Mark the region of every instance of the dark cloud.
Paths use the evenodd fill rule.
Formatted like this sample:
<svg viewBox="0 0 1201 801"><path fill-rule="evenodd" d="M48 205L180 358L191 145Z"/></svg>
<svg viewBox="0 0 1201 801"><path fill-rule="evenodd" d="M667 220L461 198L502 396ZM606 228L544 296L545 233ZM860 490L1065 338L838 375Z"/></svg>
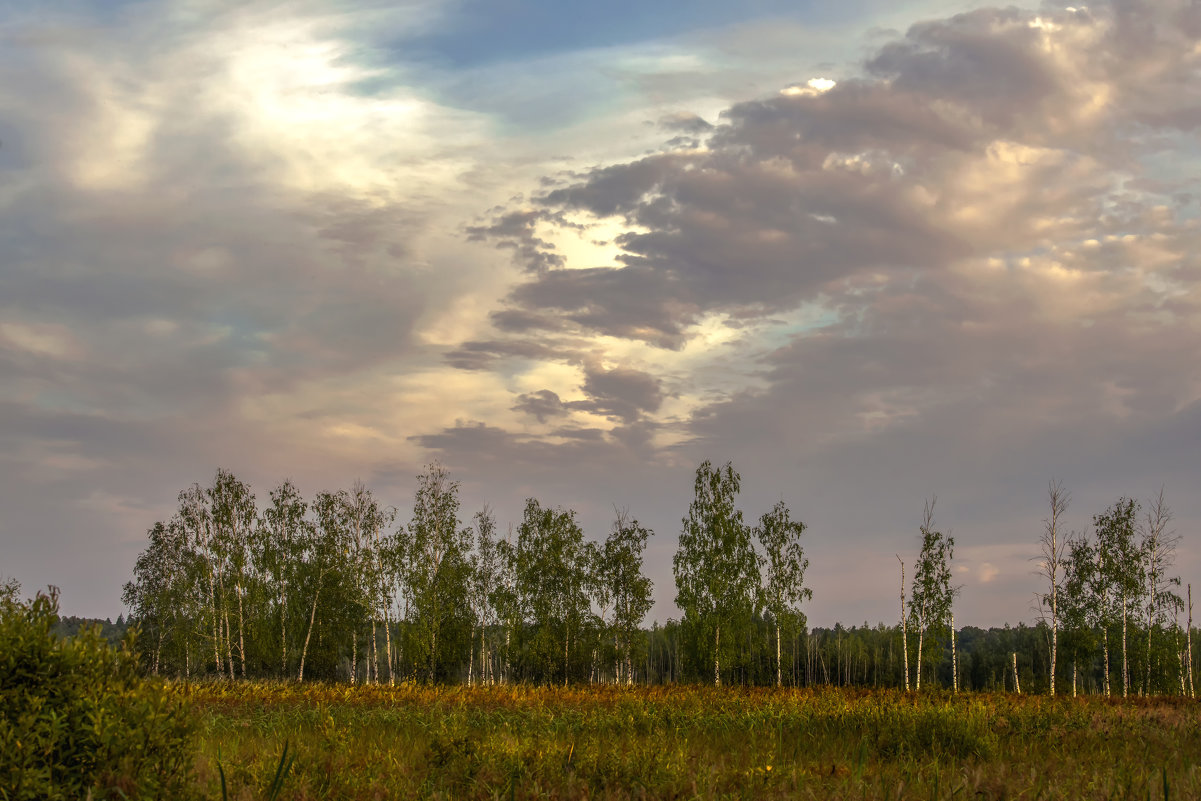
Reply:
<svg viewBox="0 0 1201 801"><path fill-rule="evenodd" d="M540 422L546 422L549 418L567 415L569 411L562 401L557 393L549 390L540 390L533 393L519 394L517 403L512 409L535 417Z"/></svg>

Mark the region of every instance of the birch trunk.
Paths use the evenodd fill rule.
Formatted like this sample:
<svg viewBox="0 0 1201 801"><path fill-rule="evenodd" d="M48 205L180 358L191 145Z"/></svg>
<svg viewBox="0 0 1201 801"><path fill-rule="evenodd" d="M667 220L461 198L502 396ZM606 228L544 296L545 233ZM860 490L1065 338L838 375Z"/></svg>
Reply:
<svg viewBox="0 0 1201 801"><path fill-rule="evenodd" d="M287 641L286 618L286 592L283 586L281 586L280 599L281 644L281 678L286 679L287 675Z"/></svg>
<svg viewBox="0 0 1201 801"><path fill-rule="evenodd" d="M1187 650L1187 661L1188 683L1189 697L1195 697L1193 679L1193 654L1191 642L1192 618L1191 583L1190 583L1187 590L1188 596L1188 626L1186 634Z"/></svg>
<svg viewBox="0 0 1201 801"><path fill-rule="evenodd" d="M897 556L901 569L900 596L900 615L903 644L904 680L905 691L909 691L910 687L909 662L908 657L907 632L907 622L905 612L905 596L904 587L905 581L904 564L899 555Z"/></svg>
<svg viewBox="0 0 1201 801"><path fill-rule="evenodd" d="M777 688L782 687L781 656L780 627L777 622L776 629L776 634L777 680Z"/></svg>
<svg viewBox="0 0 1201 801"><path fill-rule="evenodd" d="M626 686L633 686L631 642L628 635L625 641L625 670Z"/></svg>
<svg viewBox="0 0 1201 801"><path fill-rule="evenodd" d="M1053 586L1052 601L1052 634L1051 653L1049 682L1050 690L1050 696L1054 698L1056 688L1055 684L1057 653L1057 605Z"/></svg>
<svg viewBox="0 0 1201 801"><path fill-rule="evenodd" d="M510 683L511 679L511 629L507 627L505 634L505 660L504 679L505 683Z"/></svg>
<svg viewBox="0 0 1201 801"><path fill-rule="evenodd" d="M1073 673L1072 688L1072 692L1073 698L1077 697L1077 663L1074 658L1072 664Z"/></svg>
<svg viewBox="0 0 1201 801"><path fill-rule="evenodd" d="M240 582L236 586L236 590L238 598L239 643L240 670L242 679L246 680L246 668L244 636L243 592Z"/></svg>
<svg viewBox="0 0 1201 801"><path fill-rule="evenodd" d="M490 686L489 675L490 673L488 661L488 652L484 646L484 630L486 627L484 623L480 623L479 630L479 683L485 687Z"/></svg>
<svg viewBox="0 0 1201 801"><path fill-rule="evenodd" d="M1155 571L1151 569L1148 573L1148 586L1149 600L1147 614L1147 656L1144 680L1144 695L1150 695L1151 658L1152 650L1152 632L1154 620L1155 598Z"/></svg>
<svg viewBox="0 0 1201 801"><path fill-rule="evenodd" d="M298 676L298 683L303 681L304 668L307 652L315 622L315 617L318 601L319 593L323 577L323 571L320 571L311 607L310 620L303 646L300 660Z"/></svg>
<svg viewBox="0 0 1201 801"><path fill-rule="evenodd" d="M434 682L436 669L437 639L438 633L436 624L431 631L430 650L428 671L429 675L429 680L431 684Z"/></svg>
<svg viewBox="0 0 1201 801"><path fill-rule="evenodd" d="M232 682L235 678L234 671L234 661L232 657L232 644L231 629L227 607L224 611L224 633L227 655L227 662L229 677Z"/></svg>
<svg viewBox="0 0 1201 801"><path fill-rule="evenodd" d="M1128 612L1126 595L1123 591L1122 600L1122 668L1123 698L1128 698L1129 682L1127 643L1127 618Z"/></svg>
<svg viewBox="0 0 1201 801"><path fill-rule="evenodd" d="M1016 652L1012 653L1013 676L1016 694L1021 694Z"/></svg>
<svg viewBox="0 0 1201 801"><path fill-rule="evenodd" d="M956 637L953 609L950 614L951 634L952 665L953 679L953 692L957 693L959 688Z"/></svg>
<svg viewBox="0 0 1201 801"><path fill-rule="evenodd" d="M720 625L715 626L715 627L715 651L714 655L715 661L715 686L721 686L720 665Z"/></svg>
<svg viewBox="0 0 1201 801"><path fill-rule="evenodd" d="M350 664L350 682L351 686L355 686L357 675L357 631L352 632L352 656Z"/></svg>
<svg viewBox="0 0 1201 801"><path fill-rule="evenodd" d="M160 629L158 635L152 671L153 675L157 676L159 672L159 667L163 638L163 634L160 626Z"/></svg>
<svg viewBox="0 0 1201 801"><path fill-rule="evenodd" d="M388 666L389 678L389 686L394 686L394 676L390 630L390 622L389 607L385 605L384 612L385 642L385 655Z"/></svg>
<svg viewBox="0 0 1201 801"><path fill-rule="evenodd" d="M379 684L379 679L378 651L377 636L377 631L378 623L373 614L372 621L372 655L370 664L373 682Z"/></svg>
<svg viewBox="0 0 1201 801"><path fill-rule="evenodd" d="M919 620L919 633L918 648L916 662L916 691L920 691L922 672L922 657L924 641L924 634L925 630L924 621Z"/></svg>
<svg viewBox="0 0 1201 801"><path fill-rule="evenodd" d="M469 641L469 661L468 680L467 679L468 688L474 686L474 656L475 652L474 643L475 626L473 624Z"/></svg>
<svg viewBox="0 0 1201 801"><path fill-rule="evenodd" d="M1103 638L1104 676L1104 692L1106 697L1110 697L1111 693L1110 676L1110 664L1108 642L1108 627L1103 625Z"/></svg>

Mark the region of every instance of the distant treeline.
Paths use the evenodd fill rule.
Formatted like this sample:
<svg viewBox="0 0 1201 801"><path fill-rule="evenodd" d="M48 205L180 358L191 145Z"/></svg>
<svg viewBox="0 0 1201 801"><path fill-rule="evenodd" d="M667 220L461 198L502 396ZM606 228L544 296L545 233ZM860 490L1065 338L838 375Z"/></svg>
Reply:
<svg viewBox="0 0 1201 801"><path fill-rule="evenodd" d="M487 506L463 525L458 486L438 464L419 475L411 519L404 524L362 484L306 499L286 480L260 505L248 485L221 469L210 486L182 490L176 515L153 526L124 594L148 671L190 677L325 679L351 682L586 683L714 682L718 684L843 685L1026 691L1192 693L1191 624L1180 626L1179 579L1169 575L1178 538L1167 528L1170 516L1161 494L1143 522L1139 503L1125 498L1093 519L1093 534L1060 531L1068 496L1056 482L1050 485L1051 514L1041 535L1046 592L1038 625L985 630L954 626L953 539L934 527L933 498L926 505L910 584L900 560L899 624L810 630L801 604L810 598L802 539L807 529L782 502L749 524L736 504L742 480L731 464L716 468L706 460L696 471L694 497L682 522L673 568L681 619L642 629L653 589L643 570L643 553L652 532L620 510L604 541L587 541L573 511L528 498L521 521L501 536Z"/></svg>

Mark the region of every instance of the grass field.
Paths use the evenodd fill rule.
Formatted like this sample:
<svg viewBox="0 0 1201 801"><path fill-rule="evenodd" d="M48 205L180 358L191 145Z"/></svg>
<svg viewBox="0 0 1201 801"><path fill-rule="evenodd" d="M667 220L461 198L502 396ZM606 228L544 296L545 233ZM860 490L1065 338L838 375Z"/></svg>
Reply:
<svg viewBox="0 0 1201 801"><path fill-rule="evenodd" d="M696 688L362 687L261 684L198 684L185 688L201 718L201 737L195 769L201 795L220 799L223 773L228 799L267 799L286 742L291 766L276 797L283 799L342 798L839 798L872 799L999 798L1201 798L1201 734L1195 702L1172 698L1119 701L1003 695L904 694L896 691L814 690L788 691Z"/></svg>

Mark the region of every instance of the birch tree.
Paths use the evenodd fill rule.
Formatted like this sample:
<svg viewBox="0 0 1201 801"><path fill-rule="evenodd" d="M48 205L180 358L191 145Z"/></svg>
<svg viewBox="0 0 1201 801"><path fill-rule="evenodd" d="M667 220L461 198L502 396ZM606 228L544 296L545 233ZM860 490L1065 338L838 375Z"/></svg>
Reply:
<svg viewBox="0 0 1201 801"><path fill-rule="evenodd" d="M486 644L486 632L493 619L493 607L490 600L496 586L499 556L495 539L495 518L490 508L486 506L475 517L475 549L469 560L470 591L469 600L474 619L474 626L478 626L480 633L479 645L480 659L480 684L490 684L490 661ZM469 686L473 684L474 635L469 640L471 650L469 655L468 678Z"/></svg>
<svg viewBox="0 0 1201 801"><path fill-rule="evenodd" d="M518 534L515 571L516 586L521 608L534 629L534 656L537 668L547 680L556 672L555 665L561 654L564 684L569 679L571 646L588 611L588 600L584 592L586 581L586 552L582 532L572 510L546 508L533 498L527 500Z"/></svg>
<svg viewBox="0 0 1201 801"><path fill-rule="evenodd" d="M297 681L303 681L307 656L316 624L319 601L330 577L338 572L342 554L349 549L345 544L349 501L345 491L333 492L319 492L312 503L317 524L302 531L305 535L297 551L306 557L308 580L305 585L311 594L306 632L301 649Z"/></svg>
<svg viewBox="0 0 1201 801"><path fill-rule="evenodd" d="M950 562L953 557L954 539L935 529L933 513L936 498L931 498L925 505L920 530L922 537L922 546L915 567L914 577L910 595L910 614L918 631L918 648L916 666L916 689L920 691L925 649L926 635L940 629L947 624L951 613L954 591L951 582Z"/></svg>
<svg viewBox="0 0 1201 801"><path fill-rule="evenodd" d="M460 567L464 565L472 534L470 528L460 529L458 515L459 511L458 482L450 480L444 467L434 462L418 478L418 487L415 495L412 519L408 529L410 540L410 555L407 572L422 649L427 662L427 675L430 682L435 680L440 634L465 594Z"/></svg>
<svg viewBox="0 0 1201 801"><path fill-rule="evenodd" d="M759 582L759 566L752 541L750 528L744 523L741 511L735 508L735 499L741 488L741 478L730 463L716 470L707 459L697 468L694 486L694 498L682 523L679 546L672 561L677 589L676 605L684 612L685 621L702 633L713 636L714 685L721 685L721 633L732 621L752 616Z"/></svg>
<svg viewBox="0 0 1201 801"><path fill-rule="evenodd" d="M521 625L523 618L521 603L517 587L517 546L514 541L512 524L510 525L505 539L496 541L497 571L493 588L489 595L489 600L497 620L502 624L504 631L504 669L502 675L503 682L509 683L512 678L512 641L515 630Z"/></svg>
<svg viewBox="0 0 1201 801"><path fill-rule="evenodd" d="M1149 502L1141 530L1142 572L1145 578L1144 596L1146 609L1147 654L1143 690L1144 694L1151 694L1152 635L1159 625L1171 620L1183 605L1183 601L1172 588L1181 586L1180 577L1167 575L1175 563L1176 550L1180 540L1179 535L1169 529L1173 514L1167 505L1162 488L1157 495ZM1181 672L1183 676L1184 668L1182 659Z"/></svg>
<svg viewBox="0 0 1201 801"><path fill-rule="evenodd" d="M766 569L761 590L765 608L772 614L775 623L776 667L776 687L782 687L781 622L798 623L804 619L799 607L802 601L813 598L811 589L804 586L804 575L809 563L803 552L801 538L806 529L804 522L791 520L791 510L782 502L778 502L771 511L763 515L754 531L763 555L763 561Z"/></svg>
<svg viewBox="0 0 1201 801"><path fill-rule="evenodd" d="M652 531L642 526L625 511L620 511L603 546L604 573L613 607L612 629L616 646L623 662L626 686L633 684L632 650L634 641L641 633L640 625L652 604L652 581L643 574L643 554Z"/></svg>
<svg viewBox="0 0 1201 801"><path fill-rule="evenodd" d="M1051 631L1049 678L1049 692L1053 698L1056 690L1056 671L1060 618L1060 593L1065 565L1065 551L1067 544L1061 521L1070 501L1070 493L1063 489L1061 482L1052 479L1048 485L1049 516L1043 521L1044 526L1040 541L1041 558L1039 574L1047 581L1047 591L1040 596L1040 608L1047 610Z"/></svg>
<svg viewBox="0 0 1201 801"><path fill-rule="evenodd" d="M215 541L218 546L233 586L234 600L237 606L238 646L240 673L242 678L246 679L246 659L244 598L247 590L250 544L257 516L255 498L248 485L235 477L231 472L218 469L213 486L206 491L210 505ZM229 609L224 607L226 633L231 630L228 617ZM226 652L231 664L229 677L233 678L231 650ZM226 635L227 650L231 645L231 636Z"/></svg>
<svg viewBox="0 0 1201 801"><path fill-rule="evenodd" d="M902 635L902 654L904 669L904 687L907 693L910 689L909 660L907 635L908 631L908 617L906 613L905 582L905 574L904 561L896 554L900 567L900 627Z"/></svg>
<svg viewBox="0 0 1201 801"><path fill-rule="evenodd" d="M182 491L178 495L179 505L178 517L188 535L190 542L200 555L203 566L204 577L208 592L208 602L205 615L200 618L200 625L206 617L209 623L207 635L213 647L214 668L218 675L223 673L222 649L223 641L218 598L224 596L222 568L214 542L211 517L208 500L205 493L197 483Z"/></svg>
<svg viewBox="0 0 1201 801"><path fill-rule="evenodd" d="M1074 532L1066 538L1067 551L1059 601L1059 614L1065 637L1065 642L1072 659L1072 695L1077 696L1078 678L1078 661L1081 656L1095 654L1097 642L1094 632L1104 627L1107 620L1104 601L1101 597L1103 586L1099 580L1097 552L1087 534ZM1104 691L1109 695L1108 670L1108 651L1104 655L1105 674Z"/></svg>
<svg viewBox="0 0 1201 801"><path fill-rule="evenodd" d="M269 493L270 505L263 510L255 542L254 556L259 571L267 576L274 592L279 620L280 650L280 676L289 676L289 606L290 594L300 561L300 546L309 538L307 529L312 523L307 519L308 505L294 484L288 479Z"/></svg>
<svg viewBox="0 0 1201 801"><path fill-rule="evenodd" d="M1128 696L1130 685L1128 649L1128 619L1131 612L1139 606L1143 589L1142 562L1140 550L1135 541L1136 521L1140 506L1134 499L1122 498L1103 513L1094 517L1099 562L1098 577L1102 590L1099 596L1107 615L1106 623L1115 618L1121 621L1122 685L1123 698ZM1106 657L1106 669L1108 674L1108 624L1104 630Z"/></svg>

